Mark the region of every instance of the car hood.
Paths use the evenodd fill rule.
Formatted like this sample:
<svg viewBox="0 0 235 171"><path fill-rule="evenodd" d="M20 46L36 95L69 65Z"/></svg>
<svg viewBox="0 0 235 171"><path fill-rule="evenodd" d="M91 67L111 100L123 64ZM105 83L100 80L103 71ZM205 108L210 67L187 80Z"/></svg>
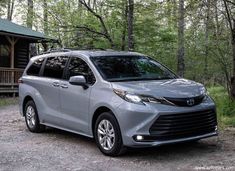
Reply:
<svg viewBox="0 0 235 171"><path fill-rule="evenodd" d="M199 96L203 94L203 92L204 86L201 84L194 81L189 80L185 79L173 79L169 80L165 80L147 81L139 81L119 82L112 82L112 85L114 89L118 89L132 93L137 94L154 96L155 97L163 97L182 98L186 98Z"/></svg>

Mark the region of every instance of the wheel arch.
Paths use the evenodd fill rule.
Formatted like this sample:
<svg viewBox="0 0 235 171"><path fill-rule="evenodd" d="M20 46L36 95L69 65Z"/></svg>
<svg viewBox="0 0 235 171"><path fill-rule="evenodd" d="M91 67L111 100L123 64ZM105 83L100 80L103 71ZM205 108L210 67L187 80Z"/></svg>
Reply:
<svg viewBox="0 0 235 171"><path fill-rule="evenodd" d="M94 131L95 123L97 119L102 113L107 112L111 112L113 116L117 119L113 111L109 108L105 106L101 106L97 108L94 113L92 119L92 133L94 137Z"/></svg>
<svg viewBox="0 0 235 171"><path fill-rule="evenodd" d="M25 111L25 107L27 103L27 102L32 101L34 102L33 98L29 95L28 95L24 98L22 108L23 106L23 116L25 116L24 111Z"/></svg>

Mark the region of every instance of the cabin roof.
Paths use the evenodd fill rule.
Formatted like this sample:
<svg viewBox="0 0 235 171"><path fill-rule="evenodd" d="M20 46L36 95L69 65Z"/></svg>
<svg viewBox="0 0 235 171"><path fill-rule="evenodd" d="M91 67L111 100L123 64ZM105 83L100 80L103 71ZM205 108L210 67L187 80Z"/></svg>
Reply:
<svg viewBox="0 0 235 171"><path fill-rule="evenodd" d="M0 17L0 35L7 35L20 37L24 37L24 38L40 40L44 39L48 39L43 33L35 31L31 29L14 23L5 19L1 19Z"/></svg>

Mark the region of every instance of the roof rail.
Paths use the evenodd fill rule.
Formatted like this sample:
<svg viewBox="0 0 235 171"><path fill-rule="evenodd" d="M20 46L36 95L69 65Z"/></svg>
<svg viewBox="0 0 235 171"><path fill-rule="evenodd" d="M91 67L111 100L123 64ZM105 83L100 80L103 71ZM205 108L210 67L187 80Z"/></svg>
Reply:
<svg viewBox="0 0 235 171"><path fill-rule="evenodd" d="M49 49L48 51L44 52L43 51L40 55L52 53L57 52L68 52L72 50L70 49L65 48L67 49L63 48L60 48L62 49Z"/></svg>
<svg viewBox="0 0 235 171"><path fill-rule="evenodd" d="M64 48L64 49L73 50L107 50L103 48L66 48L68 47Z"/></svg>
<svg viewBox="0 0 235 171"><path fill-rule="evenodd" d="M40 53L40 55L52 53L57 52L69 52L73 50L92 50L90 51L94 50L93 51L99 50L110 51L115 51L113 49L109 49L99 48L79 48L81 49L77 48L63 48L59 49L49 49L48 51Z"/></svg>
<svg viewBox="0 0 235 171"><path fill-rule="evenodd" d="M50 49L49 52L68 52L72 50L69 49L62 48L60 49Z"/></svg>

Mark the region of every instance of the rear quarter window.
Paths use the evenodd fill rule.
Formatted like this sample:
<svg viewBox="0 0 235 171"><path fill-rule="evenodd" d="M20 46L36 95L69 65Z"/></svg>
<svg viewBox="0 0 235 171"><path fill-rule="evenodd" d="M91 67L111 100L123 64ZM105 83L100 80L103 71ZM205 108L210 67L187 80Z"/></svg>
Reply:
<svg viewBox="0 0 235 171"><path fill-rule="evenodd" d="M26 73L28 74L26 75L39 76L40 70L44 61L44 58L41 58L33 62L31 66L29 68Z"/></svg>

